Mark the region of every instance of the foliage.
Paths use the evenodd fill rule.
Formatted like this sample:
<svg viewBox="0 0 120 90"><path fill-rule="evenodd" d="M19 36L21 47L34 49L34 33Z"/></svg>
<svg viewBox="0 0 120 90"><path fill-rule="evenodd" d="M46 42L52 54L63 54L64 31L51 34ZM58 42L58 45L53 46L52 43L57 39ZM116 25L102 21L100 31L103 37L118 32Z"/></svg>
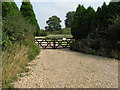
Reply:
<svg viewBox="0 0 120 90"><path fill-rule="evenodd" d="M2 17L6 17L8 15L13 14L17 12L18 12L18 8L16 4L13 2L2 2Z"/></svg>
<svg viewBox="0 0 120 90"><path fill-rule="evenodd" d="M34 59L35 59L35 57L39 54L40 50L39 46L38 46L34 43L33 42L29 42L29 46L28 57L30 61Z"/></svg>
<svg viewBox="0 0 120 90"><path fill-rule="evenodd" d="M64 38L72 38L72 35L70 34L50 34L45 37L47 38L51 38L49 39L55 38L56 39L61 38L59 39Z"/></svg>
<svg viewBox="0 0 120 90"><path fill-rule="evenodd" d="M35 16L35 14L33 10L33 8L29 0L25 1L27 0L23 0L20 10L22 14L26 19L28 22L29 20L29 23L35 26L34 33L35 31L35 35L36 35L40 32L40 28L37 22L37 20Z"/></svg>
<svg viewBox="0 0 120 90"><path fill-rule="evenodd" d="M25 43L27 39L29 42L30 38L33 38L33 28L34 30L33 26L29 25L29 23L24 20L24 19L20 14L16 13L17 14L10 15L5 18L4 17L3 25L3 29L2 27L3 31L3 49L5 49L9 48L9 46L15 42L24 43ZM28 27L26 27L27 24Z"/></svg>
<svg viewBox="0 0 120 90"><path fill-rule="evenodd" d="M77 8L74 16L74 20L71 30L71 32L74 38L79 38L80 34L80 29L78 28L80 28L83 21L82 20L82 16L83 16L86 9L85 8L82 4L82 6L79 4ZM81 34L82 34L82 33L81 32Z"/></svg>
<svg viewBox="0 0 120 90"><path fill-rule="evenodd" d="M71 31L74 38L75 38L75 43L74 41L71 45L71 49L74 50L83 52L88 53L100 55L104 56L113 57L119 59L120 59L119 54L120 56L120 43L119 45L120 39L119 35L120 33L120 2L110 2L109 5L106 5L106 3L103 3L102 7L98 7L97 11L96 12L92 9L94 8L88 7L86 10L83 5L82 7L81 5L78 6L74 16L74 23L73 23Z"/></svg>
<svg viewBox="0 0 120 90"><path fill-rule="evenodd" d="M71 34L71 28L63 28L61 31L62 34Z"/></svg>
<svg viewBox="0 0 120 90"><path fill-rule="evenodd" d="M4 8L2 9L3 13L3 17L2 24L3 24L2 31L3 36L2 39L3 59L2 58L3 64L3 77L4 77L2 81L4 82L2 83L4 88L10 88L14 86L10 83L12 83L17 79L18 71L19 73L28 62L30 60L34 59L37 54L38 56L40 49L39 51L39 47L34 43L34 32L35 28L31 23L30 25L29 21L24 18L21 14L19 10L14 2L3 2L2 5Z"/></svg>
<svg viewBox="0 0 120 90"><path fill-rule="evenodd" d="M110 57L114 57L112 56L111 55L111 50L109 49L104 48L100 47L101 43L102 42L98 42L101 41L96 39L97 40L91 40L88 38L86 39L73 41L75 42L71 44L71 49L77 51L90 54L103 56Z"/></svg>
<svg viewBox="0 0 120 90"><path fill-rule="evenodd" d="M120 40L120 16L118 16L113 22L113 24L109 26L109 38L110 36L109 41L111 42L112 46L112 48L114 48L118 49L118 43Z"/></svg>
<svg viewBox="0 0 120 90"><path fill-rule="evenodd" d="M46 30L52 32L61 30L61 27L60 22L61 22L60 18L56 16L53 16L49 18L50 19L45 22L49 25L45 27Z"/></svg>
<svg viewBox="0 0 120 90"><path fill-rule="evenodd" d="M57 34L55 35L60 34L71 34L71 29L69 28L64 28L58 31L51 32L47 31L48 34Z"/></svg>
<svg viewBox="0 0 120 90"><path fill-rule="evenodd" d="M74 22L71 29L73 37L77 39L81 39L87 37L88 34L92 31L90 27L91 26L91 22L95 12L93 8L92 7L88 7L86 10L85 8L82 4L82 7L80 4L77 8L76 13L75 11Z"/></svg>
<svg viewBox="0 0 120 90"><path fill-rule="evenodd" d="M40 30L40 33L36 36L47 36L47 32L44 30Z"/></svg>
<svg viewBox="0 0 120 90"><path fill-rule="evenodd" d="M97 11L95 12L92 7L88 7L86 10L83 5L81 6L80 4L77 8L74 16L74 23L73 23L71 31L72 31L72 36L73 34L74 38L78 39L82 39L87 37L89 33L93 32L91 31L96 31L96 29L99 31L107 32L107 29L112 23L111 19L112 21L115 17L116 19L117 14L119 17L120 13L120 2L110 2L109 6L108 4L107 6L106 3L103 3L102 7L98 7Z"/></svg>
<svg viewBox="0 0 120 90"><path fill-rule="evenodd" d="M66 28L71 28L72 24L73 26L74 16L75 12L73 11L71 11L67 13L66 16L65 24Z"/></svg>

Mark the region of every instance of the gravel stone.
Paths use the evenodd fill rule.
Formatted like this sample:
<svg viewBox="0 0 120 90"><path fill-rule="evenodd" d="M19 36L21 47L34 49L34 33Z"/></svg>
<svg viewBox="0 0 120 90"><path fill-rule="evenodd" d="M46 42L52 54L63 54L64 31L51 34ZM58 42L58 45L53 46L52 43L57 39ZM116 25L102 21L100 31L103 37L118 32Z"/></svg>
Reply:
<svg viewBox="0 0 120 90"><path fill-rule="evenodd" d="M14 87L17 88L118 88L118 60L114 59L91 55L85 54L79 52L75 52L67 49L42 49L40 55L37 56L36 59L30 62L28 67L30 70L28 73L32 74L24 77L19 77L18 81L14 83Z"/></svg>

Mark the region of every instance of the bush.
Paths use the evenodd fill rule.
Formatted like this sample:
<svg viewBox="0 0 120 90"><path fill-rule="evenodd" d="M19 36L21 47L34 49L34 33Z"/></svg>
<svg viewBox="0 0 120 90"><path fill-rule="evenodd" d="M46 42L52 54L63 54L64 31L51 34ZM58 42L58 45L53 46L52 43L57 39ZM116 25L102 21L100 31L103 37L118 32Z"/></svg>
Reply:
<svg viewBox="0 0 120 90"><path fill-rule="evenodd" d="M52 34L62 34L61 30L57 31L52 32Z"/></svg>
<svg viewBox="0 0 120 90"><path fill-rule="evenodd" d="M97 46L98 44L99 45L99 44L97 41L94 41L90 43L88 43L90 42L86 39L82 40L77 40L72 43L70 49L76 51L85 53L90 54L103 56L108 57L117 58L115 59L120 59L120 51L118 50L113 50L101 47L98 49L99 46L97 48ZM96 46L95 45L96 44L97 44ZM92 45L92 49L91 47Z"/></svg>
<svg viewBox="0 0 120 90"><path fill-rule="evenodd" d="M40 49L34 42L34 33L35 27L30 24L29 23L29 22L25 20L23 16L21 15L19 11L17 13L17 11L13 14L12 12L12 15L5 15L7 16L3 18L2 24L2 33L3 35L2 40L3 52L2 56L3 68L3 77L2 82L3 88L11 88L14 86L10 83L13 83L17 78L18 74L22 73L21 72L21 71L25 71L23 67L25 67L28 62L29 61L34 59L37 54L38 56Z"/></svg>
<svg viewBox="0 0 120 90"><path fill-rule="evenodd" d="M71 29L69 28L64 28L61 30L50 32L47 31L49 35L50 34L71 34Z"/></svg>
<svg viewBox="0 0 120 90"><path fill-rule="evenodd" d="M3 36L2 41L3 49L10 48L8 47L13 45L12 44L16 43L14 42L19 42L19 44L23 44L27 41L32 41L34 37L34 31L33 33L34 28L35 27L31 25L26 21L24 19L19 13L15 13L17 14L10 15L4 18L3 19L3 28L2 26Z"/></svg>
<svg viewBox="0 0 120 90"><path fill-rule="evenodd" d="M40 51L40 47L35 44L36 43L30 42L29 43L29 47L28 56L30 61L34 59L39 53Z"/></svg>
<svg viewBox="0 0 120 90"><path fill-rule="evenodd" d="M110 56L115 58L120 59L120 51L118 50L112 50L111 54L112 55Z"/></svg>
<svg viewBox="0 0 120 90"><path fill-rule="evenodd" d="M36 35L38 36L47 36L47 32L44 30L40 30L39 34Z"/></svg>
<svg viewBox="0 0 120 90"><path fill-rule="evenodd" d="M91 39L89 40L87 40L89 48L94 49L92 50L96 50L100 49L101 44L100 46L100 40L96 39L97 40Z"/></svg>
<svg viewBox="0 0 120 90"><path fill-rule="evenodd" d="M81 40L75 40L71 45L71 49L76 51L83 52L87 52L85 51L89 49L86 48L88 48L87 44L85 40L85 39Z"/></svg>
<svg viewBox="0 0 120 90"><path fill-rule="evenodd" d="M118 45L119 40L120 42L120 16L116 16L118 17L114 20L113 19L113 24L109 26L108 30L109 28L109 37L110 37L108 41L110 41L110 44L112 44L112 48L114 49L118 49L116 48Z"/></svg>
<svg viewBox="0 0 120 90"><path fill-rule="evenodd" d="M63 33L61 34L71 34L71 28L63 28L61 32Z"/></svg>

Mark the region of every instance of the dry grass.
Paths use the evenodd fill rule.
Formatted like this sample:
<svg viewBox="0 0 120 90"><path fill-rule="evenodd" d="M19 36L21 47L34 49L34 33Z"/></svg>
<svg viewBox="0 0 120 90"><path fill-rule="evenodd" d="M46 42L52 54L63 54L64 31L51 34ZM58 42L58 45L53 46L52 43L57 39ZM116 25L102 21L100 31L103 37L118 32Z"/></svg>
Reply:
<svg viewBox="0 0 120 90"><path fill-rule="evenodd" d="M5 51L3 53L3 63L2 61L3 65L3 73L2 71L3 75L3 81L2 79L3 83L3 87L8 88L13 86L11 83L17 79L17 75L19 75L19 73L24 71L26 64L27 66L28 60L28 53L27 55L28 51L28 47L23 46L19 47L21 46L17 46L18 48L11 53L9 53Z"/></svg>

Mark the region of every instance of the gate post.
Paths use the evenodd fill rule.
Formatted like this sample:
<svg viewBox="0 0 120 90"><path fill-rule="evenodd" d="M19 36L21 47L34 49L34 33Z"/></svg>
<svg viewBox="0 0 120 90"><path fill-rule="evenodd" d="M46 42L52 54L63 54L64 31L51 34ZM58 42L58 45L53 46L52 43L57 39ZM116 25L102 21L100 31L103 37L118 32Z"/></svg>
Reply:
<svg viewBox="0 0 120 90"><path fill-rule="evenodd" d="M54 38L53 44L53 48L56 49L55 43L55 39Z"/></svg>

